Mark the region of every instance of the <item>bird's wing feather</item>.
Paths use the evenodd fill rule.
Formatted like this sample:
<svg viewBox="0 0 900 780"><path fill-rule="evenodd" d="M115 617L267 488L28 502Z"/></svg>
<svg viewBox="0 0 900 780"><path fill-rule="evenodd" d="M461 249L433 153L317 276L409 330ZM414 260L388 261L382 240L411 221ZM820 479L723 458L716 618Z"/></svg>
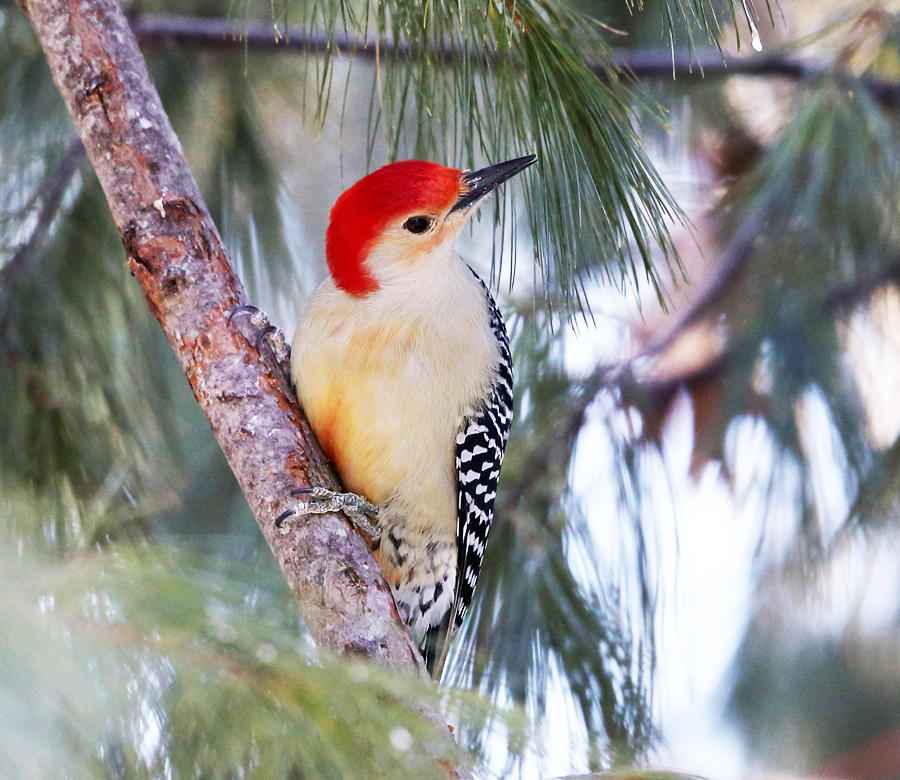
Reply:
<svg viewBox="0 0 900 780"><path fill-rule="evenodd" d="M498 343L499 357L494 379L481 405L470 415L463 419L457 434L455 453L457 476L457 573L455 593L451 609L441 624L432 628L423 643L427 666L433 672L438 650L446 651L450 637L459 628L471 602L482 563L489 529L493 519L493 511L499 475L513 414L513 376L509 342L504 322L494 300L482 282L490 313L490 325ZM443 653L439 667L443 666Z"/></svg>

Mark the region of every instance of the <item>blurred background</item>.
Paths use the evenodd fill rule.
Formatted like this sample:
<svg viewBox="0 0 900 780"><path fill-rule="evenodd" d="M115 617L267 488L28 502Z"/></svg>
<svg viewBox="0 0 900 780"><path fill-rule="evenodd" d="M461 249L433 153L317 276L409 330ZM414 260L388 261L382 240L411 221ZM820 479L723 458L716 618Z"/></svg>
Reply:
<svg viewBox="0 0 900 780"><path fill-rule="evenodd" d="M439 698L476 777L545 777L631 767L658 768L715 778L790 776L900 778L900 174L900 3L775 0L559 0L353 3L156 0L128 6L157 88L250 298L289 334L325 270L323 237L330 205L345 187L384 162L415 156L467 168L537 151L540 163L486 207L458 250L495 289L513 338L517 410L476 603L452 653ZM173 355L129 273L113 221L25 17L13 0L0 3L0 777L324 776L441 776L433 756L454 748L404 707L412 684L382 671L334 661L313 647L285 584Z"/></svg>

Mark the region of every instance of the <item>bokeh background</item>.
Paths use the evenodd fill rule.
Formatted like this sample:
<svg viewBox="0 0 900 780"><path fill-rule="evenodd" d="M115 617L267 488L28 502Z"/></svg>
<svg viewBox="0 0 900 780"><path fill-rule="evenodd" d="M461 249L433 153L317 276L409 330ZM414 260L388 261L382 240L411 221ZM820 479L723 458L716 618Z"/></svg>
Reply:
<svg viewBox="0 0 900 780"><path fill-rule="evenodd" d="M128 6L165 106L250 298L290 335L308 296L325 274L323 240L329 207L340 192L375 166L413 156L469 168L536 150L541 161L488 206L459 246L462 256L493 284L514 340L517 409L490 544L474 607L451 656L439 698L477 777L542 777L629 767L668 769L715 778L781 776L900 777L900 233L900 2L648 0L385 3L156 1ZM420 689L385 672L332 660L312 646L292 599L177 364L127 268L115 227L25 17L12 0L0 4L0 777L304 777L429 776L444 741L403 706Z"/></svg>

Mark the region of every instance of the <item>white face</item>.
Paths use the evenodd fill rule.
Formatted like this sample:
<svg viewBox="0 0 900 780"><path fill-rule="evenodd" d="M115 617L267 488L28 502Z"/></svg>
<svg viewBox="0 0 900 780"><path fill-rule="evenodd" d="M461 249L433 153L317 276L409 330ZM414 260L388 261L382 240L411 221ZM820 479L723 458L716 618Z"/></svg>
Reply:
<svg viewBox="0 0 900 780"><path fill-rule="evenodd" d="M367 256L366 264L370 272L380 282L406 275L414 270L447 262L453 255L453 248L471 210L463 209L452 212L448 210L442 213L424 211L407 214L389 224Z"/></svg>

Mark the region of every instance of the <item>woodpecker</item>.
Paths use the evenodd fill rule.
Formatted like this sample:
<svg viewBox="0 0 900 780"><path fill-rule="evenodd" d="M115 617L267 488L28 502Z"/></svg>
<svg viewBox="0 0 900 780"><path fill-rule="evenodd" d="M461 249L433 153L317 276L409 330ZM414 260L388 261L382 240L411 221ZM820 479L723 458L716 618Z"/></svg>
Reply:
<svg viewBox="0 0 900 780"><path fill-rule="evenodd" d="M415 159L391 164L374 171L344 192L332 208L326 235L326 257L330 274L314 294L292 340L291 376L309 423L349 493L334 493L321 488L307 489L308 498L295 509L298 514L344 510L367 536L391 589L400 615L423 652L429 672L439 678L450 639L461 623L473 596L492 519L497 484L513 412L513 372L505 323L486 285L453 249L466 220L487 193L537 160L533 154L475 171L462 171Z"/></svg>

